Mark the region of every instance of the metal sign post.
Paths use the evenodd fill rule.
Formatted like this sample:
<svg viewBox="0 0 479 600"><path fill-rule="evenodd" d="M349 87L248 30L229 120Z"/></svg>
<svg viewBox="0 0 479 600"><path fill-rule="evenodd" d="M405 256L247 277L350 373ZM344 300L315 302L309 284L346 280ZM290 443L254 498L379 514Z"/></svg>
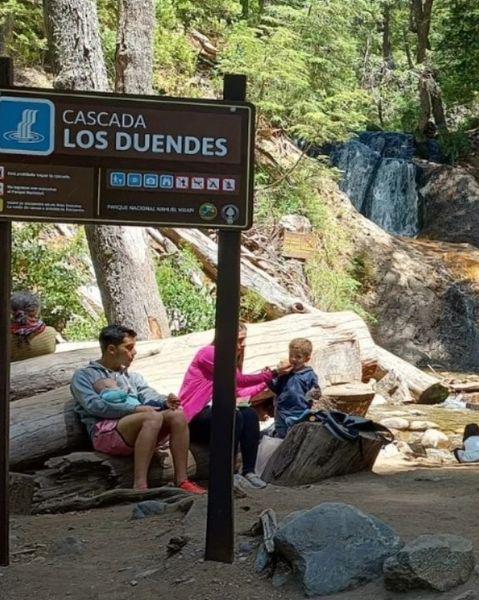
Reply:
<svg viewBox="0 0 479 600"><path fill-rule="evenodd" d="M216 356L214 376L210 487L208 509L206 559L227 562L233 561L233 504L232 489L236 380L236 352L239 312L240 266L240 231L252 226L254 157L254 107L245 102L246 77L227 75L224 81L224 100L214 101L86 93L67 94L37 89L12 87L12 61L0 58L0 246L4 251L0 263L0 460L0 564L8 565L9 388L10 336L11 224L12 220L133 225L152 225L212 228L219 230L216 324Z"/></svg>
<svg viewBox="0 0 479 600"><path fill-rule="evenodd" d="M0 267L0 337L1 341L0 346L0 565L6 567L9 563L9 413L10 381L10 292L11 270L11 221L0 222L0 246L1 250ZM0 87L8 87L13 85L13 64L10 58L0 57Z"/></svg>
<svg viewBox="0 0 479 600"><path fill-rule="evenodd" d="M240 265L241 233L234 231L220 231L218 235L218 271L216 305L215 359L210 448L210 469L205 559L231 563L234 556L234 516L232 483L234 455L233 451L236 398L237 343L240 301ZM229 100L244 100L246 95L246 76L226 76L224 83L224 99Z"/></svg>

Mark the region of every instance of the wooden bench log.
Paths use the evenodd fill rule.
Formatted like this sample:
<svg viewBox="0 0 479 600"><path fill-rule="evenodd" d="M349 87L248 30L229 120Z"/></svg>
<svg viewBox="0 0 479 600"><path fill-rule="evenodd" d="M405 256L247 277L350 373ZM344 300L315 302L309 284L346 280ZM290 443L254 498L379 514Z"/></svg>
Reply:
<svg viewBox="0 0 479 600"><path fill-rule="evenodd" d="M68 384L75 370L87 365L89 361L100 357L99 346L65 351L11 363L10 388L10 401L39 394ZM137 360L156 355L161 351L161 345L159 340L137 342Z"/></svg>
<svg viewBox="0 0 479 600"><path fill-rule="evenodd" d="M117 457L91 451L82 451L49 459L45 464L45 468L36 471L34 475L35 487L32 510L33 513L55 512L62 509L70 502L80 497L84 498L98 495L106 491L118 488L132 488L133 480L133 457ZM170 450L161 450L156 452L150 468L148 480L151 488L160 487L174 480L174 471ZM208 448L193 444L188 455L188 477L202 481L208 478L209 460Z"/></svg>
<svg viewBox="0 0 479 600"><path fill-rule="evenodd" d="M290 486L315 483L327 478L364 471L371 470L383 443L378 439L372 439L370 434L361 434L361 443L339 440L332 436L321 424L305 422L299 424L292 428L283 442L275 451L270 458L261 477L266 481L277 485Z"/></svg>
<svg viewBox="0 0 479 600"><path fill-rule="evenodd" d="M291 315L275 321L250 326L244 368L245 372L254 372L268 365L274 365L287 356L288 342L294 337L308 337L316 348L316 355L320 363L322 349L329 353L335 340L357 339L363 374L376 369L376 347L364 322L352 312L338 313L322 313L302 315ZM27 398L18 399L11 404L11 424L10 467L15 470L41 463L48 457L77 449L85 449L88 441L74 411L68 384L53 390ZM150 385L162 393L178 391L187 368L198 349L212 340L214 332L208 331L160 341L161 349L157 355L135 361L133 368L144 376ZM66 380L69 384L71 371Z"/></svg>
<svg viewBox="0 0 479 600"><path fill-rule="evenodd" d="M326 371L336 368L328 358L338 340L347 344L357 343L358 358L363 375L366 381L376 369L377 363L376 348L365 322L353 312L326 313L318 311L310 314L289 315L277 320L249 326L244 368L245 372L251 372L276 363L281 359L287 358L288 344L293 337L308 337L317 351L318 365L324 357ZM149 342L139 342L139 353L134 364L134 370L143 373L150 385L163 392L178 391L187 368L195 354L203 346L212 342L214 335L214 330L201 332ZM83 349L49 355L12 364L11 383L11 398L17 400L33 396L69 384L75 369L84 366L91 360L99 357L99 349L94 348Z"/></svg>

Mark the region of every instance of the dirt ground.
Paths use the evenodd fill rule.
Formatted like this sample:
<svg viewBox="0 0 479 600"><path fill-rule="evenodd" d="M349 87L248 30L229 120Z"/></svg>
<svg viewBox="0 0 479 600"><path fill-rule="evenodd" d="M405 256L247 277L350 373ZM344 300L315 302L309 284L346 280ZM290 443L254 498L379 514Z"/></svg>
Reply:
<svg viewBox="0 0 479 600"><path fill-rule="evenodd" d="M299 599L305 597L294 580L279 589L273 587L271 578L257 575L254 569L255 551L246 552L255 540L246 534L264 508L273 508L280 518L295 510L313 507L325 501L338 501L353 504L390 524L406 542L423 533L453 533L465 536L479 549L478 499L479 495L479 465L428 468L391 459L378 461L375 472L333 478L316 485L287 488L270 486L265 490L252 491L248 497L236 501L236 557L233 565L203 561L206 499L197 499L189 514L164 515L141 520L131 520L132 504L78 513L13 518L11 528L11 566L0 569L0 600L154 600L172 598L179 600L212 600ZM335 600L415 600L439 598L454 599L466 590L479 590L479 577L475 575L464 586L443 594L423 592L396 594L386 591L381 580L360 588L329 597ZM166 548L171 536L187 535L190 539L180 552L168 558ZM82 547L77 554L69 552L68 537Z"/></svg>

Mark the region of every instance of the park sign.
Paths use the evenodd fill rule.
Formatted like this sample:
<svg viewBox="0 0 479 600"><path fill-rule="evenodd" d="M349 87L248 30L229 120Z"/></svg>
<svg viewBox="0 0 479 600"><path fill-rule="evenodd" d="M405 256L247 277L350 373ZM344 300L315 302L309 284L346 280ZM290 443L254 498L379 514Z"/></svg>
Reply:
<svg viewBox="0 0 479 600"><path fill-rule="evenodd" d="M156 225L226 229L246 229L252 225L254 125L254 107L246 102L185 99L86 93L65 93L17 87L0 89L0 219L122 224L127 225Z"/></svg>

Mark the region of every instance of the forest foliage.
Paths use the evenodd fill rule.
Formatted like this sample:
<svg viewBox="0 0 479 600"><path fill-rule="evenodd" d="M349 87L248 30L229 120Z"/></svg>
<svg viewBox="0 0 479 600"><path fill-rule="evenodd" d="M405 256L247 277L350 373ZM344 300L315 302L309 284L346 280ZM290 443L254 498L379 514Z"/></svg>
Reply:
<svg viewBox="0 0 479 600"><path fill-rule="evenodd" d="M228 72L247 74L249 99L257 105L259 136L284 134L317 145L342 140L363 129L402 130L422 136L421 121L435 118L446 153L455 159L468 148L464 130L476 126L479 97L479 3L475 0L156 0L154 92L174 96L220 96L222 75ZM257 173L256 221L262 223L293 211L310 217L325 249L307 269L312 294L318 305L326 309L357 308L362 284L346 233L339 230L327 204L322 201L320 189L328 175L324 166L302 163L286 180L260 164ZM18 66L50 69L43 20L43 9L41 0L4 0L0 6L0 51L12 55ZM195 296L194 288L187 290L188 271L195 266L186 259L187 271L177 280L172 275L176 267L170 260L158 266L158 281L171 318L183 323L180 330L200 328L212 322L213 301L209 292ZM87 0L98 4L104 53L110 77L114 76L118 10L117 0ZM426 114L421 86L432 87L446 118L440 123L436 113ZM193 38L193 32L204 34L218 51L213 59L204 58ZM178 286L185 284L186 304L177 307ZM72 291L79 282L68 279Z"/></svg>

